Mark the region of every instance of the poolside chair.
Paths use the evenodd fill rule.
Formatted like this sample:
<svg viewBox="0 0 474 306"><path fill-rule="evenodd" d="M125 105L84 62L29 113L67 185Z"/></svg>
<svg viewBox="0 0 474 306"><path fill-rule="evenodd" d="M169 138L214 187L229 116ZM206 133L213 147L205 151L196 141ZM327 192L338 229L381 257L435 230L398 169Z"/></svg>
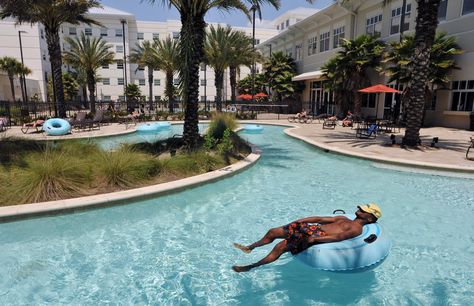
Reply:
<svg viewBox="0 0 474 306"><path fill-rule="evenodd" d="M86 117L87 113L85 112L78 112L76 115L76 117L71 119L70 122L72 128L79 129L85 129L86 125Z"/></svg>
<svg viewBox="0 0 474 306"><path fill-rule="evenodd" d="M42 127L45 121L46 120L44 120L39 119L32 122L26 123L24 123L21 129L22 133L25 134L28 132L30 128L34 128L36 132L43 132Z"/></svg>
<svg viewBox="0 0 474 306"><path fill-rule="evenodd" d="M337 118L333 116L332 117L326 118L323 123L323 127L321 128L325 129L327 128L330 129L335 129L335 128L337 124Z"/></svg>
<svg viewBox="0 0 474 306"><path fill-rule="evenodd" d="M470 149L474 148L474 138L472 137L470 137L470 145L467 150L466 153L466 159L473 159L473 157L469 157L469 155ZM472 153L471 154L472 156Z"/></svg>
<svg viewBox="0 0 474 306"><path fill-rule="evenodd" d="M358 128L356 131L356 137L359 138L374 138L375 140L376 136L378 127L377 124L373 123L367 128Z"/></svg>
<svg viewBox="0 0 474 306"><path fill-rule="evenodd" d="M98 110L97 110L92 119L87 119L86 118L85 123L87 127L88 125L89 129L94 129L92 128L97 127L99 130L101 124L104 119L104 116L105 110L100 109Z"/></svg>
<svg viewBox="0 0 474 306"><path fill-rule="evenodd" d="M0 117L0 132L5 132L8 127L9 121L7 117Z"/></svg>

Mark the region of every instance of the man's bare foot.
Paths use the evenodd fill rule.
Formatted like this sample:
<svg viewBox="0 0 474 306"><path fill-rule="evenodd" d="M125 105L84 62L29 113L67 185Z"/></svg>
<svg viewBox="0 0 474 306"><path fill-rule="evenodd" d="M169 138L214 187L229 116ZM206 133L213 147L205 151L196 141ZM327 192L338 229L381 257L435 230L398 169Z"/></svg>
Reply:
<svg viewBox="0 0 474 306"><path fill-rule="evenodd" d="M252 250L246 246L243 245L238 243L234 243L233 245L235 245L233 246L241 250L246 253L251 253Z"/></svg>
<svg viewBox="0 0 474 306"><path fill-rule="evenodd" d="M236 272L246 272L250 270L251 268L248 266L232 266L232 269Z"/></svg>

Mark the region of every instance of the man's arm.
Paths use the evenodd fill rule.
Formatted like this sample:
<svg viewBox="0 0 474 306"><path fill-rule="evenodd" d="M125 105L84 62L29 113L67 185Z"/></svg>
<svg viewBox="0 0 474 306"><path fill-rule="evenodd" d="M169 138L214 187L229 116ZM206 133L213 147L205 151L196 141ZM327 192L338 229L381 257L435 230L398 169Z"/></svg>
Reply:
<svg viewBox="0 0 474 306"><path fill-rule="evenodd" d="M361 234L361 229L356 228L352 228L340 233L332 235L328 235L316 237L310 237L307 241L311 244L316 244L323 243L336 242L352 238L357 236Z"/></svg>
<svg viewBox="0 0 474 306"><path fill-rule="evenodd" d="M295 222L314 223L324 224L336 222L337 220L346 219L348 219L347 218L343 216L331 217L327 217L311 216L313 217L309 217L301 219L296 220Z"/></svg>

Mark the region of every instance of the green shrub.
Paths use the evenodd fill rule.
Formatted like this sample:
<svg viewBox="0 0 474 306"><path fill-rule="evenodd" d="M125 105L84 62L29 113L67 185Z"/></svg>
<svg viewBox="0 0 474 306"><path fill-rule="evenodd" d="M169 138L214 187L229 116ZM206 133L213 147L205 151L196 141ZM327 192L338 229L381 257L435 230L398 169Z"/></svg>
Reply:
<svg viewBox="0 0 474 306"><path fill-rule="evenodd" d="M0 141L0 163L5 165L20 164L23 156L29 153L34 152L41 152L45 150L47 143L43 141L30 140L22 138L7 137L9 138L2 138Z"/></svg>
<svg viewBox="0 0 474 306"><path fill-rule="evenodd" d="M134 151L128 147L122 147L121 149L112 152L100 151L96 156L94 166L94 170L99 180L99 184L111 187L128 187L135 186L154 175L156 175L160 170L160 166L159 162L149 155Z"/></svg>
<svg viewBox="0 0 474 306"><path fill-rule="evenodd" d="M10 175L12 179L7 181L4 187L5 199L4 204L10 204L27 203L62 199L85 194L91 178L87 171L85 171L85 164L81 160L72 158L65 153L48 149L41 153L32 153L25 158L25 167L17 167L12 169Z"/></svg>
<svg viewBox="0 0 474 306"><path fill-rule="evenodd" d="M217 140L209 133L204 136L204 147L206 151L209 151L213 149L217 143Z"/></svg>
<svg viewBox="0 0 474 306"><path fill-rule="evenodd" d="M218 140L222 139L224 135L225 130L228 129L232 131L237 128L238 124L237 123L234 115L230 113L217 113L215 114L214 114L212 119L209 125L208 131L207 133L211 135L213 137Z"/></svg>
<svg viewBox="0 0 474 306"><path fill-rule="evenodd" d="M225 166L225 162L221 158L212 156L202 151L198 151L183 155L178 155L163 161L163 170L176 175L189 175L203 173L215 170Z"/></svg>
<svg viewBox="0 0 474 306"><path fill-rule="evenodd" d="M231 131L230 129L226 129L222 138L217 146L217 152L221 155L228 156L229 154L234 152L234 146L233 142L231 138Z"/></svg>

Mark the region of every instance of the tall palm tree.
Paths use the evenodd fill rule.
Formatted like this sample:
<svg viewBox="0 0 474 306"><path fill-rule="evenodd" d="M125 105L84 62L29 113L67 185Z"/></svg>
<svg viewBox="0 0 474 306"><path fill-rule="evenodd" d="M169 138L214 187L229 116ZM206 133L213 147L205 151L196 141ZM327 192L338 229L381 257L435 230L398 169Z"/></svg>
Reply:
<svg viewBox="0 0 474 306"><path fill-rule="evenodd" d="M425 87L425 92L426 102L430 101L433 93L433 88L445 86L449 81L452 69L461 69L456 65L455 58L456 55L462 54L462 51L456 43L455 37L447 37L445 33L437 33L431 50L428 80ZM389 51L386 53L384 62L389 64L386 70L389 77L389 82L397 81L400 84L405 84L404 89L403 96L409 95L410 87L407 86L411 78L412 72L410 68L413 65L412 60L412 55L415 51L414 44L414 36L408 35L403 37L403 40L399 42L391 42Z"/></svg>
<svg viewBox="0 0 474 306"><path fill-rule="evenodd" d="M159 2L170 7L175 7L179 12L182 25L180 33L180 76L182 92L182 98L185 104L185 119L183 131L183 140L185 145L188 149L192 149L196 148L199 138L198 119L199 83L199 68L200 64L203 60L204 54L205 31L206 23L204 19L205 15L212 9L228 11L232 9L237 9L247 13L247 9L241 0L148 0L151 2Z"/></svg>
<svg viewBox="0 0 474 306"><path fill-rule="evenodd" d="M150 111L153 107L153 78L153 71L159 68L159 62L156 51L156 44L149 41L144 41L141 44L137 42L135 48L131 50L129 58L132 63L138 64L138 68L142 68L146 67L148 72L149 94L149 103Z"/></svg>
<svg viewBox="0 0 474 306"><path fill-rule="evenodd" d="M14 80L15 76L22 75L27 75L31 73L32 72L29 68L25 66L20 62L14 58L12 57L5 56L5 57L0 58L0 71L4 71L7 75L9 79L10 83L12 98L13 102L15 99L15 93ZM23 84L21 86L23 89Z"/></svg>
<svg viewBox="0 0 474 306"><path fill-rule="evenodd" d="M66 116L62 77L62 61L59 32L60 26L65 23L74 24L86 23L87 24L99 24L99 23L87 17L86 14L90 8L100 7L99 1L93 0L0 0L0 19L7 17L15 17L18 23L32 23L30 24L40 23L44 26L54 82L56 102L56 109L60 117Z"/></svg>
<svg viewBox="0 0 474 306"><path fill-rule="evenodd" d="M82 32L79 38L72 39L67 36L66 41L72 48L68 51L64 52L64 59L66 63L83 70L86 74L89 93L90 98L91 112L95 112L95 99L96 75L98 69L102 66L114 62L114 53L110 50L111 46L106 43L101 37L91 39Z"/></svg>
<svg viewBox="0 0 474 306"><path fill-rule="evenodd" d="M173 113L174 97L175 93L174 84L174 80L173 82L175 72L179 70L180 61L179 60L179 43L175 40L168 36L165 40L155 40L156 50L156 54L158 61L159 65L159 69L165 71L165 94L167 98L168 102L169 112Z"/></svg>
<svg viewBox="0 0 474 306"><path fill-rule="evenodd" d="M343 39L342 45L335 58L323 66L323 70L330 83L333 83L333 87L341 90L347 94L340 94L337 96L344 99L341 103L343 112L346 112L353 102L355 114L360 114L361 110L361 103L360 94L357 90L362 88L370 84L368 73L369 69L373 69L380 70L382 58L385 48L385 44L376 37L369 35L362 35L353 40Z"/></svg>
<svg viewBox="0 0 474 306"><path fill-rule="evenodd" d="M233 50L230 41L233 40L234 32L230 26L222 27L220 25L217 27L211 26L206 38L204 50L205 50L205 60L206 64L213 68L215 76L216 98L216 108L218 112L222 111L222 90L224 82L224 72L229 66Z"/></svg>
<svg viewBox="0 0 474 306"><path fill-rule="evenodd" d="M230 55L229 62L229 75L231 91L231 97L232 103L236 103L237 76L237 73L240 66L248 66L250 69L253 63L252 59L257 56L256 55L252 45L252 39L246 35L243 31L234 31L235 34L232 37L228 42L232 51Z"/></svg>

